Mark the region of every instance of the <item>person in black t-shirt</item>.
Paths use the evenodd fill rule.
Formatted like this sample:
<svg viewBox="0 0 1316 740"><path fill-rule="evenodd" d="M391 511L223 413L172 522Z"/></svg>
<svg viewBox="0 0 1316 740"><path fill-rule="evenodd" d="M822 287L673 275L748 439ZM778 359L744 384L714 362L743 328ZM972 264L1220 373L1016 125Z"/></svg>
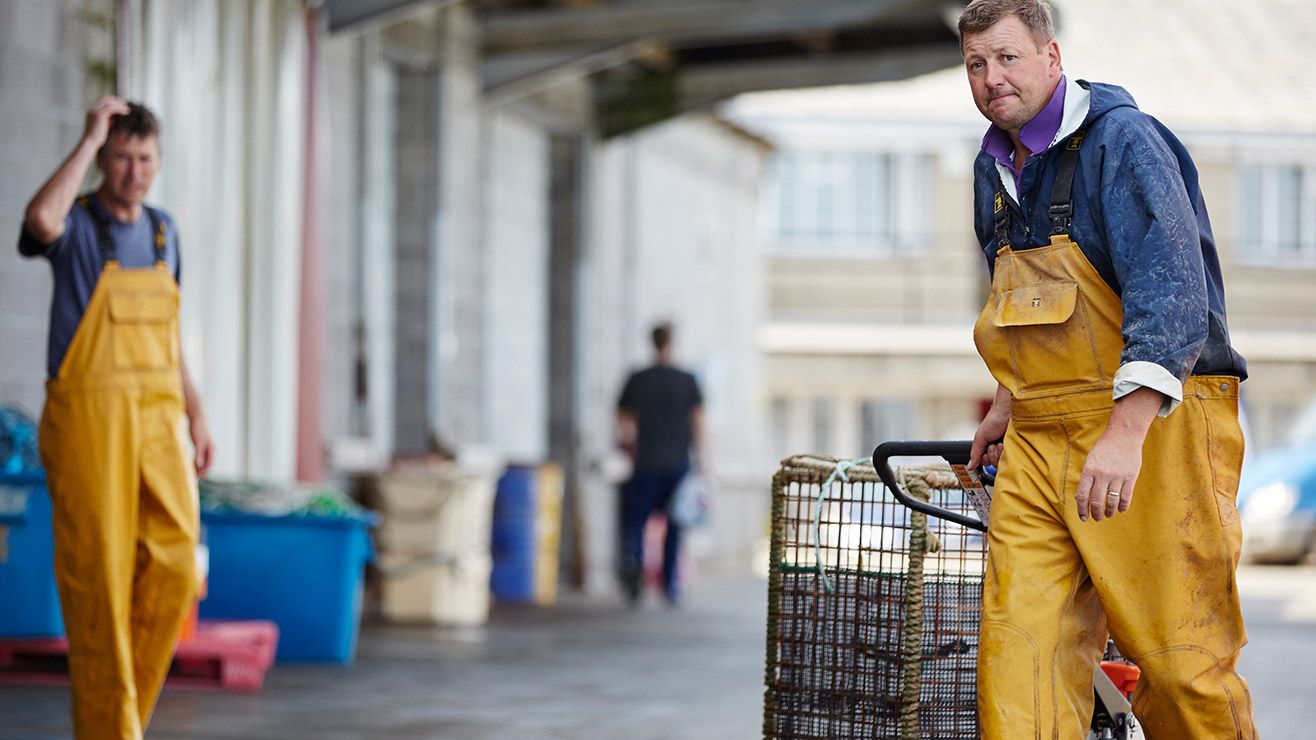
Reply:
<svg viewBox="0 0 1316 740"><path fill-rule="evenodd" d="M627 380L618 403L618 428L621 445L633 460L633 474L621 490L622 530L622 552L621 573L627 596L635 603L642 591L644 528L653 512L665 510L680 480L691 468L691 447L696 449L695 463L697 468L702 464L702 394L694 376L674 366L672 360L672 326L665 322L654 327L651 335L657 358L652 366L632 373ZM674 604L679 598L676 567L681 535L680 526L668 521L664 546L663 580L666 598Z"/></svg>

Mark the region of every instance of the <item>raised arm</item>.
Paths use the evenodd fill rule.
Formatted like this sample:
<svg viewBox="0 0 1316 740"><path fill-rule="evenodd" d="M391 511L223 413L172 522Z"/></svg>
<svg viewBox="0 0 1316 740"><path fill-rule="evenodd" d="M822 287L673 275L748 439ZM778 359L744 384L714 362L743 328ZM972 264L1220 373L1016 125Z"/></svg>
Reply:
<svg viewBox="0 0 1316 740"><path fill-rule="evenodd" d="M107 139L111 117L130 112L124 99L113 96L106 96L97 101L88 112L83 136L73 150L29 202L25 212L24 225L29 235L41 245L50 244L63 235L66 217L73 204L89 167L95 159L97 152Z"/></svg>

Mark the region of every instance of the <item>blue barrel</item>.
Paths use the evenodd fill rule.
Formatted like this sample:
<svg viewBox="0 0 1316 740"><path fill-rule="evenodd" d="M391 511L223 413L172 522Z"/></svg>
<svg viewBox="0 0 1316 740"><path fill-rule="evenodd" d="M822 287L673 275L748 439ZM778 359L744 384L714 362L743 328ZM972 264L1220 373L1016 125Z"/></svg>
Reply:
<svg viewBox="0 0 1316 740"><path fill-rule="evenodd" d="M491 545L492 557L491 591L498 601L520 603L535 601L536 569L538 550L536 528L538 506L537 493L538 467L515 465L508 468L498 482L494 504Z"/></svg>
<svg viewBox="0 0 1316 740"><path fill-rule="evenodd" d="M64 629L54 572L53 541L51 521L52 509L43 472L0 474L0 526L6 530L0 534L0 605L0 637L42 637L63 635Z"/></svg>

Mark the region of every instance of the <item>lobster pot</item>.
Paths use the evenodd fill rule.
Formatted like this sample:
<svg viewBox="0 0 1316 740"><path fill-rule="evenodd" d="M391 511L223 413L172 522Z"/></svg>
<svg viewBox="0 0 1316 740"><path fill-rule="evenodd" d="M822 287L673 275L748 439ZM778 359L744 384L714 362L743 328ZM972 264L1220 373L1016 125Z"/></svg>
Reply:
<svg viewBox="0 0 1316 740"><path fill-rule="evenodd" d="M911 512L888 493L869 464L844 468L845 477L834 476L839 460L797 456L784 461L773 484L773 523L769 588L764 737L775 738L977 738L976 659L985 552L981 535L958 525ZM916 469L900 471L913 483L906 490L944 508L961 511L969 509L950 470Z"/></svg>

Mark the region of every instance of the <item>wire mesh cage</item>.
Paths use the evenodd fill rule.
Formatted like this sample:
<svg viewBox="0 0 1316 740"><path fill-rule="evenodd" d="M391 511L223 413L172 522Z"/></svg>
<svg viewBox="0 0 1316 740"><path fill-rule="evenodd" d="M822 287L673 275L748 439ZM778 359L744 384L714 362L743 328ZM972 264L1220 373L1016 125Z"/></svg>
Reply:
<svg viewBox="0 0 1316 740"><path fill-rule="evenodd" d="M764 718L765 738L978 738L976 704L976 659L985 555L983 535L958 524L914 512L895 499L868 462L856 464L825 457L797 456L783 461L773 480ZM897 473L906 494L954 512L973 511L950 468L904 468Z"/></svg>

